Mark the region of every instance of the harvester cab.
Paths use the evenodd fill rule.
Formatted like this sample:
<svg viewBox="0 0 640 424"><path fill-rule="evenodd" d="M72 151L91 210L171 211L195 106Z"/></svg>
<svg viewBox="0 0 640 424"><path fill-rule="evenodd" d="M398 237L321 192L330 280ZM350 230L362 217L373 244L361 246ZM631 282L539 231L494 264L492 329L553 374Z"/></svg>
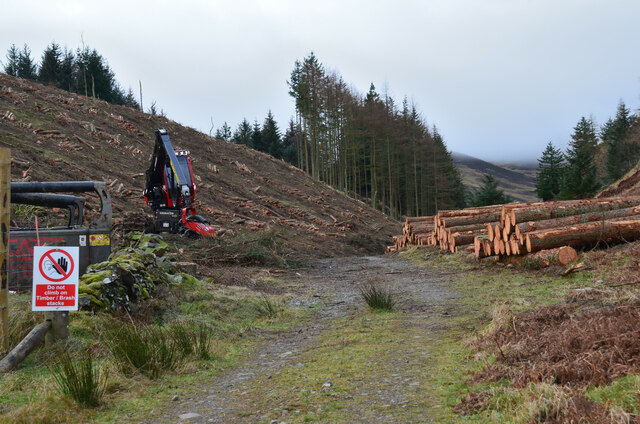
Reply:
<svg viewBox="0 0 640 424"><path fill-rule="evenodd" d="M195 199L196 187L190 159L190 151L174 149L166 129L159 129L155 131L156 139L150 167L146 172L146 186L144 192L145 201L155 212L155 232L164 232L177 233L191 237L214 237L216 233L214 229L204 218L197 214L193 204Z"/></svg>

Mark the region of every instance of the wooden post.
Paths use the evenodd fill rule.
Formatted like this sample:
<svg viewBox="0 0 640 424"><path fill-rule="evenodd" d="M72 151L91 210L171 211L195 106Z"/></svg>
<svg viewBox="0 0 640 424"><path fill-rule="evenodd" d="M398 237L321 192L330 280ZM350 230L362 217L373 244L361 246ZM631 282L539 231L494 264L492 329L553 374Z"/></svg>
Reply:
<svg viewBox="0 0 640 424"><path fill-rule="evenodd" d="M45 346L51 346L61 341L66 342L69 336L69 311L47 311L45 314L45 320L51 322L51 326L45 337Z"/></svg>
<svg viewBox="0 0 640 424"><path fill-rule="evenodd" d="M8 308L8 299L9 281L8 277L9 263L9 236L11 204L10 199L10 167L11 163L10 158L10 150L5 148L0 148L0 253L0 357L3 357L9 350Z"/></svg>

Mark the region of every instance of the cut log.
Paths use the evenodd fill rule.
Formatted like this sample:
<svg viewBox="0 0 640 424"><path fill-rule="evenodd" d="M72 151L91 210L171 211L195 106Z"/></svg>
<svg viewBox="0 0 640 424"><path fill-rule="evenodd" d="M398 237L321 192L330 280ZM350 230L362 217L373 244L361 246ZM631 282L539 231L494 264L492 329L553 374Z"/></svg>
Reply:
<svg viewBox="0 0 640 424"><path fill-rule="evenodd" d="M528 254L520 257L513 257L510 259L510 263L515 264L523 264L524 261L535 261L538 267L547 267L551 265L560 265L565 266L570 263L576 261L578 258L578 254L575 249L569 246L561 246L563 247L542 250L537 252Z"/></svg>
<svg viewBox="0 0 640 424"><path fill-rule="evenodd" d="M563 246L558 248L542 250L538 252L528 255L525 257L535 258L542 261L543 266L554 265L566 265L578 259L578 255L576 250L569 246Z"/></svg>
<svg viewBox="0 0 640 424"><path fill-rule="evenodd" d="M434 216L423 216L419 217L406 217L405 220L405 224L420 222L433 222L433 220Z"/></svg>
<svg viewBox="0 0 640 424"><path fill-rule="evenodd" d="M586 199L577 201L563 202L552 202L540 206L536 206L529 208L510 209L510 225L514 226L519 223L530 221L535 221L552 219L594 212L605 211L625 208L640 205L640 197L630 197L626 198L598 199Z"/></svg>
<svg viewBox="0 0 640 424"><path fill-rule="evenodd" d="M563 246L558 249L558 260L561 265L566 265L577 260L578 259L578 255L577 251L573 248L569 246Z"/></svg>
<svg viewBox="0 0 640 424"><path fill-rule="evenodd" d="M10 371L20 364L36 347L43 343L45 336L51 325L51 321L46 321L35 326L21 342L8 354L0 361L0 373L5 373Z"/></svg>
<svg viewBox="0 0 640 424"><path fill-rule="evenodd" d="M618 209L606 211L599 211L583 214L560 218L537 221L530 221L517 224L514 228L516 236L520 238L523 233L537 231L545 229L554 228L590 222L637 216L640 216L640 206L634 206L634 207Z"/></svg>
<svg viewBox="0 0 640 424"><path fill-rule="evenodd" d="M522 252L522 243L518 240L514 238L513 238L509 240L509 242L511 250L511 255L520 255Z"/></svg>
<svg viewBox="0 0 640 424"><path fill-rule="evenodd" d="M451 232L448 239L450 246L454 247L468 245L474 243L475 237L479 235L486 234L486 232L483 228L479 230L462 232Z"/></svg>
<svg viewBox="0 0 640 424"><path fill-rule="evenodd" d="M452 227L465 225L478 224L487 224L491 222L495 222L499 220L501 212L499 211L492 211L484 214L472 215L455 217L445 218L440 218L441 226L446 227Z"/></svg>
<svg viewBox="0 0 640 424"><path fill-rule="evenodd" d="M486 235L480 235L475 237L474 242L474 252L477 260L489 256L491 256L491 252L490 248L487 248L489 242Z"/></svg>
<svg viewBox="0 0 640 424"><path fill-rule="evenodd" d="M594 246L601 242L612 243L610 242L632 241L640 238L640 219L633 220L611 221L592 222L565 227L549 229L532 232L526 234L526 246L529 253L536 252L544 249L548 249L558 247L565 245L573 247L589 247Z"/></svg>
<svg viewBox="0 0 640 424"><path fill-rule="evenodd" d="M505 240L502 236L502 229L500 225L498 223L494 225L494 239L497 238L501 240Z"/></svg>
<svg viewBox="0 0 640 424"><path fill-rule="evenodd" d="M494 240L492 244L492 251L497 255L499 254L504 255L505 253L505 244L502 240L498 238L494 238Z"/></svg>
<svg viewBox="0 0 640 424"><path fill-rule="evenodd" d="M487 240L483 240L483 246L484 256L491 256L498 253L494 253L492 243Z"/></svg>
<svg viewBox="0 0 640 424"><path fill-rule="evenodd" d="M437 215L439 218L456 217L468 216L479 215L484 215L490 212L501 211L502 209L502 205L492 205L490 206L486 206L473 208L469 208L454 210L444 210L438 211Z"/></svg>
<svg viewBox="0 0 640 424"><path fill-rule="evenodd" d="M473 224L458 226L447 227L447 231L448 230L454 233L457 232L462 232L478 230L486 230L488 225L489 224L483 223L476 223L478 224ZM495 224L496 222L492 223Z"/></svg>

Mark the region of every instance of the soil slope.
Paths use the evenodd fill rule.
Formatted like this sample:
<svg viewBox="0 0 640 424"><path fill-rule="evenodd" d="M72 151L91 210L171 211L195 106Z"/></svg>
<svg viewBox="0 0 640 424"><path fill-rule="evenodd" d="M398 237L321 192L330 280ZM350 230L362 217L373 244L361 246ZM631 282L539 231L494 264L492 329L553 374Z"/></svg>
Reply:
<svg viewBox="0 0 640 424"><path fill-rule="evenodd" d="M196 205L199 213L207 218L226 237L243 230L260 231L275 230L287 247L303 256L331 256L364 251L372 253L382 251L385 243L400 230L400 225L367 205L313 179L293 166L243 146L218 140L161 116L154 116L129 108L110 104L29 81L0 74L0 147L9 147L12 152L12 181L97 180L110 184L116 224L132 230L150 210L145 206L142 191L144 187L144 172L149 167L156 128L167 128L175 148L190 149L198 188Z"/></svg>
<svg viewBox="0 0 640 424"><path fill-rule="evenodd" d="M622 177L599 193L597 197L627 196L631 196L640 194L640 163L639 163Z"/></svg>

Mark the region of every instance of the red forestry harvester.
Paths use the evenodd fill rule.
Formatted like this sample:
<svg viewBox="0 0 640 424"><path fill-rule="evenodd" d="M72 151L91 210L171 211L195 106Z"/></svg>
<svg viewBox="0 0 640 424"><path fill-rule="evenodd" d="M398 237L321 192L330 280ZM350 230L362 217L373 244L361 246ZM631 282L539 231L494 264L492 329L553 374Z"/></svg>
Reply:
<svg viewBox="0 0 640 424"><path fill-rule="evenodd" d="M166 129L155 130L156 140L150 168L146 172L146 187L144 191L145 202L155 211L155 231L177 233L191 237L214 237L216 234L214 229L204 218L197 214L193 204L195 197L196 187L188 150L174 150Z"/></svg>

